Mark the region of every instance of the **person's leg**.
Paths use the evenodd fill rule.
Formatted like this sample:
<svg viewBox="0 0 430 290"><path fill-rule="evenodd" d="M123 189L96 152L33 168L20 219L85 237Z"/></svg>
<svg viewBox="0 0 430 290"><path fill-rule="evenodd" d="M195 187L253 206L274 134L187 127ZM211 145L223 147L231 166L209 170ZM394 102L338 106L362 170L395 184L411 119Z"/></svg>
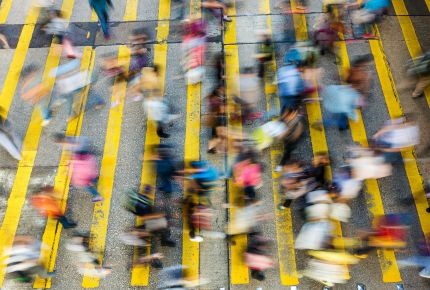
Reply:
<svg viewBox="0 0 430 290"><path fill-rule="evenodd" d="M430 84L430 76L422 76L420 77L419 77L418 81L412 94L412 97L415 98L421 96L424 92L425 88Z"/></svg>
<svg viewBox="0 0 430 290"><path fill-rule="evenodd" d="M157 121L157 135L162 138L168 138L169 136L169 134L165 133L164 130L164 126L163 122L159 121Z"/></svg>
<svg viewBox="0 0 430 290"><path fill-rule="evenodd" d="M167 229L165 229L160 232L161 240L161 244L162 246L175 247L176 245L176 243L172 240L170 238L170 231L167 227Z"/></svg>
<svg viewBox="0 0 430 290"><path fill-rule="evenodd" d="M97 178L93 180L92 184L85 187L86 191L92 194L93 197L92 200L94 202L102 201L103 199L103 198L99 192L98 192L96 188L97 184Z"/></svg>
<svg viewBox="0 0 430 290"><path fill-rule="evenodd" d="M284 145L284 150L283 155L281 159L280 164L282 166L286 165L287 162L290 158L291 153L295 148L296 147L295 143L287 142L285 142Z"/></svg>
<svg viewBox="0 0 430 290"><path fill-rule="evenodd" d="M77 225L74 221L67 219L68 218L64 215L58 218L58 222L61 223L64 229L75 228Z"/></svg>
<svg viewBox="0 0 430 290"><path fill-rule="evenodd" d="M51 106L51 99L53 99L54 98L45 97L39 101L38 105L42 115L42 117L44 121L43 125L47 125L47 123L49 123L52 117Z"/></svg>
<svg viewBox="0 0 430 290"><path fill-rule="evenodd" d="M105 37L106 38L110 37L108 25L108 12L104 10L94 9L99 19L103 33Z"/></svg>
<svg viewBox="0 0 430 290"><path fill-rule="evenodd" d="M17 160L21 160L22 156L20 151L8 136L1 132L0 133L0 146L2 146L13 158Z"/></svg>
<svg viewBox="0 0 430 290"><path fill-rule="evenodd" d="M336 116L338 128L340 130L345 130L349 128L348 118L346 114L342 113L340 113Z"/></svg>

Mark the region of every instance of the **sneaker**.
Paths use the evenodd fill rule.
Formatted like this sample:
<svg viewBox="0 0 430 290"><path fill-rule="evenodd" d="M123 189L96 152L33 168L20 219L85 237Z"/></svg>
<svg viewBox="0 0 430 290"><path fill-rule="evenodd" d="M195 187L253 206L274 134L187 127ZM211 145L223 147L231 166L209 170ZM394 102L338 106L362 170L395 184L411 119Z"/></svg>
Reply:
<svg viewBox="0 0 430 290"><path fill-rule="evenodd" d="M278 210L284 210L287 208L282 204L280 204L277 206Z"/></svg>
<svg viewBox="0 0 430 290"><path fill-rule="evenodd" d="M376 35L370 33L366 33L361 36L366 39L376 38Z"/></svg>
<svg viewBox="0 0 430 290"><path fill-rule="evenodd" d="M47 119L45 119L43 120L41 125L43 126L41 127L44 127L48 125L49 125L50 121L51 123L51 118Z"/></svg>
<svg viewBox="0 0 430 290"><path fill-rule="evenodd" d="M424 95L422 94L424 93L419 93L421 94L412 94L412 98L418 98Z"/></svg>
<svg viewBox="0 0 430 290"><path fill-rule="evenodd" d="M223 19L225 22L232 22L232 20L229 16L225 15L224 14Z"/></svg>
<svg viewBox="0 0 430 290"><path fill-rule="evenodd" d="M100 195L101 196L99 196L92 198L92 202L98 202L103 201L104 198Z"/></svg>
<svg viewBox="0 0 430 290"><path fill-rule="evenodd" d="M280 165L278 165L277 167L276 165L275 172L280 173L278 172L282 172L283 167Z"/></svg>
<svg viewBox="0 0 430 290"><path fill-rule="evenodd" d="M199 243L203 241L203 238L200 236L196 236L189 239L193 242L198 242Z"/></svg>

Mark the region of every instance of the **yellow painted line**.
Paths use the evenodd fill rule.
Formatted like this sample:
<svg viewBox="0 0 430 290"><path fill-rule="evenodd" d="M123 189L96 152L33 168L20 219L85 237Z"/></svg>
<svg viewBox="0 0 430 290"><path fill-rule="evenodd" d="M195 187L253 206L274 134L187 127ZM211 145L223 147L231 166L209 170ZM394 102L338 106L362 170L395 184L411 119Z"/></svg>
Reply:
<svg viewBox="0 0 430 290"><path fill-rule="evenodd" d="M279 176L275 169L282 155L283 151L282 144L279 143L271 146L270 150L272 174L272 186L274 202L276 233L279 267L281 284L287 286L295 285L299 284L296 266L293 229L291 209L279 210L278 205L283 202L279 192L280 185L278 180ZM266 107L267 111L278 110L280 109L279 100L277 93L277 85L274 85L266 81L265 83ZM259 13L268 15L267 18L267 28L272 35L270 11L270 0L262 0ZM276 62L275 59L272 63L272 70L276 73ZM271 98L275 98L275 104L273 108L271 102Z"/></svg>
<svg viewBox="0 0 430 290"><path fill-rule="evenodd" d="M387 283L400 282L401 278L396 259L395 254L393 250L378 250L377 253L378 258L381 269L383 282ZM380 190L376 179L370 179L365 181L367 192L366 198L367 202L367 206L369 211L373 217L384 215L384 210ZM358 122L349 121L353 141L357 142L366 147L368 146L367 136L362 118L361 111L357 111L358 117ZM339 54L341 61L341 65L338 65L339 74L342 80L344 80L349 69L350 65L347 49L344 41L337 42ZM387 85L381 81L381 86ZM341 41L344 35L340 35Z"/></svg>
<svg viewBox="0 0 430 290"><path fill-rule="evenodd" d="M97 22L98 20L97 14L96 14L94 10L92 10L92 12L90 20L92 22Z"/></svg>
<svg viewBox="0 0 430 290"><path fill-rule="evenodd" d="M166 70L167 56L167 40L169 33L169 21L162 21L170 18L170 0L160 0L159 3L157 34L156 40L160 43L154 44L154 63L158 65L160 70L161 93L164 94L164 87ZM152 146L159 144L160 140L156 132L156 128L154 122L147 120L146 133L144 149L144 153L141 178L141 190L145 185L149 185L154 188L156 185L156 174L150 161L151 157L150 153ZM149 265L137 265L135 262L138 256L138 252L135 248L133 260L134 261L131 276L131 286L147 286L149 283L149 274L150 270ZM143 219L137 218L136 223L138 226L143 224ZM150 249L148 246L147 252L149 255Z"/></svg>
<svg viewBox="0 0 430 290"><path fill-rule="evenodd" d="M429 11L430 11L430 0L425 0L426 5Z"/></svg>
<svg viewBox="0 0 430 290"><path fill-rule="evenodd" d="M309 128L312 146L313 153L314 155L318 153L323 152L328 155L328 148L325 133L324 126L321 131L315 129L310 126ZM296 35L296 41L307 41L308 39L307 23L306 18L304 14L294 14L293 19ZM309 125L313 124L314 122L322 120L322 113L319 101L306 104ZM342 230L341 225L339 221L333 223L335 227L334 233L337 237L342 240ZM350 279L349 268L345 265L345 279ZM292 10L297 10L297 5L296 1L292 0L290 1ZM312 98L319 99L318 92L312 93ZM330 168L327 178L331 179L332 177L331 169Z"/></svg>
<svg viewBox="0 0 430 290"><path fill-rule="evenodd" d="M34 109L31 118L23 144L22 155L22 159L18 164L18 168L9 197L5 214L2 225L0 229L0 235L3 239L0 239L0 254L7 248L13 245L13 243L21 214L21 211L25 201L29 182L34 164L42 130L40 114L38 109ZM58 66L60 58L60 54L56 45L52 44L46 61L43 77L49 87L51 92L56 79L48 77L49 72L54 68ZM4 265L0 265L0 288L3 283L5 275L5 269Z"/></svg>
<svg viewBox="0 0 430 290"><path fill-rule="evenodd" d="M430 244L429 236L430 230L430 222L426 209L428 206L428 202L425 195L423 179L420 173L416 159L414 150L410 149L402 152L403 159L408 161L404 163L405 171L408 179L412 194L414 198L417 212L420 222L422 230L428 244ZM369 42L372 53L374 57L375 64L378 74L389 114L391 118L396 118L402 116L403 112L399 100L394 81L385 56L383 46L381 40L370 40ZM379 29L375 26L376 35L379 36Z"/></svg>
<svg viewBox="0 0 430 290"><path fill-rule="evenodd" d="M229 132L235 129L240 132L241 128L241 121L239 117L239 120L233 124L231 120L232 114L240 114L240 111L235 111L235 107L233 103L233 95L240 93L236 79L239 75L239 63L238 46L235 44L225 46L226 87L228 124L228 130ZM230 243L230 278L232 284L249 284L249 273L248 268L243 259L243 252L247 246L247 239L246 235L241 235L234 238L235 244ZM232 43L236 43L236 19L234 16L231 23L226 23L227 27L224 38L225 43ZM240 189L236 187L233 181L229 179L228 187L229 193L229 202L234 203L240 195ZM234 156L230 153L233 152L233 145L230 139L228 145L228 164L232 164ZM235 1L229 9L229 15L236 15ZM229 214L230 220L234 215L236 208L229 208Z"/></svg>
<svg viewBox="0 0 430 290"><path fill-rule="evenodd" d="M0 96L0 105L4 108L6 112L4 117L7 117L15 92L24 63L34 30L35 26L35 22L37 21L39 14L39 9L30 9L29 13L25 19L25 23L33 23L24 25L17 44L12 61L5 79L3 87Z"/></svg>
<svg viewBox="0 0 430 290"><path fill-rule="evenodd" d="M94 204L94 208L90 236L90 248L94 251L99 253L98 258L101 263L103 259L110 210L110 206L112 193L120 139L124 100L127 85L124 81L116 79L113 87L111 103L115 101L117 96L121 96L119 105L110 109L109 114L106 132L104 151L100 171L100 177L98 183L98 192L103 196L104 200ZM100 279L84 275L82 285L83 288L95 288L99 287ZM118 59L126 60L127 68L128 69L130 54L129 49L125 46L119 46Z"/></svg>
<svg viewBox="0 0 430 290"><path fill-rule="evenodd" d="M139 0L127 0L125 11L123 19L125 21L133 21L137 19L137 15L138 7Z"/></svg>
<svg viewBox="0 0 430 290"><path fill-rule="evenodd" d="M423 52L411 20L408 14L409 14L403 0L392 0L392 4L397 15L403 15L401 16L397 16L408 50L410 54L411 58L415 58L423 54ZM424 92L427 102L428 106L430 106L430 87L427 87ZM426 1L427 5L430 1Z"/></svg>
<svg viewBox="0 0 430 290"><path fill-rule="evenodd" d="M42 243L48 247L42 249L41 257L45 264L46 269L50 272L54 270L60 238L61 236L62 226L56 219L48 218L42 239ZM63 201L62 202L62 210L65 211L68 197L70 181L70 175L71 171L69 166L70 156L68 150L63 150L61 155L54 186L55 192L62 192ZM84 115L86 102L89 90L89 87L87 87L82 98L80 106L80 113L78 117L69 121L66 131L66 136L79 136ZM91 47L85 47L84 52L82 57L81 70L89 70L90 74L91 75L94 64L95 54ZM51 288L51 278L45 279L37 277L33 285L34 288Z"/></svg>
<svg viewBox="0 0 430 290"><path fill-rule="evenodd" d="M12 5L12 0L4 0L1 2L0 11L0 24L4 24L7 20L8 15Z"/></svg>
<svg viewBox="0 0 430 290"><path fill-rule="evenodd" d="M188 161L200 160L200 130L201 96L201 83L196 84L188 84L187 89L187 100L186 123L186 129L184 147L184 159L186 163L186 167L189 167ZM195 277L199 277L199 243L190 241L188 216L184 211L183 216L183 228L182 235L183 239L182 244L182 265L188 269L190 276ZM201 17L200 0L190 0L190 16L196 18ZM184 180L184 195L187 195L191 184L189 180Z"/></svg>

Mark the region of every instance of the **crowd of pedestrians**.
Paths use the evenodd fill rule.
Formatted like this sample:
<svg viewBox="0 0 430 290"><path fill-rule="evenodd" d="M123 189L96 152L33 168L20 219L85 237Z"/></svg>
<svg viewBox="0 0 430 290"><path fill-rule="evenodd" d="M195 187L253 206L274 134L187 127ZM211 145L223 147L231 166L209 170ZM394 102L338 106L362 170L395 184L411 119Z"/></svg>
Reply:
<svg viewBox="0 0 430 290"><path fill-rule="evenodd" d="M290 45L277 71L273 71L276 47L269 31L259 31L255 65L246 67L231 81L225 73L226 65L223 54L212 55L208 50L209 25L205 17L182 20L181 64L185 83L189 85L200 83L210 70L217 71L211 92L205 99L208 109L200 120L211 130L207 154L229 154L231 161L223 171L207 160L186 160L185 166L175 155L175 145L169 143L169 124L179 117L165 98L159 67L151 62L149 55L152 35L145 27L135 29L129 34L130 64L114 55L102 55L102 72L96 77L90 77L90 72L81 68L81 56L76 52L66 21L54 1L37 1L42 13L42 26L45 33L54 37L63 49L64 64L50 70L49 75L56 78L52 96L46 79L40 80L41 68L30 64L22 71L21 98L40 108L43 126L48 126L59 106L68 103L68 121L77 117L76 105L87 87L108 80L118 86L122 82L128 82L127 97L141 104L149 120L154 123L161 144L153 146L149 152L152 168L158 179L157 186L145 185L125 193L125 207L131 215L142 218L143 222L126 230L119 238L125 244L139 249L135 264L147 264L162 269L158 287L162 289L184 289L207 283L204 279L193 277L183 265L163 265L164 248L177 246L171 234L172 217L169 209L180 208L184 214L184 224L192 242L199 243L211 238L224 239L228 243L234 243L237 236L247 235L247 245L241 254L253 278L261 281L274 265L272 243L264 234L262 223L269 218L271 213L264 212L262 187L263 183L263 171L270 167L262 158L263 152L275 144L283 144L282 157L274 167L280 186L281 201L274 210L282 212L288 208L298 210L304 222L295 241L295 250L307 252L307 266L299 272L304 276L330 286L347 282L347 266L356 264L375 249L397 249L406 247L406 233L410 222L406 214L390 214L376 217L371 227L355 237L345 237L341 242L335 231L337 223L349 223L352 201L362 194L365 180L388 177L402 160L401 152L419 144L419 129L412 119L400 118L388 121L371 139L367 147L357 145L350 148L342 166L330 169L330 159L326 152L317 152L310 163L297 159L294 153L305 133L305 104L320 101L325 111L324 118L308 125L319 131L332 126L341 131L349 130L350 124L358 121L357 109L366 110L371 93L370 55L355 56L341 83L324 86L321 82L323 71L318 62L327 54L333 54L337 61L342 61L335 43L343 33L354 38L374 38L373 24L382 20L390 0L369 0L357 3L339 0L324 2L323 12L313 28L312 40ZM104 198L97 190L99 175L96 153L88 137L76 137L55 134L54 141L70 153L71 187L90 193L92 203L103 202ZM14 246L4 253L7 272L15 275L19 281L30 282L35 276L50 277L39 258L40 243L29 237L16 237ZM98 256L90 246L90 235L73 230L66 248L76 254L78 270L81 274L97 277L106 277L112 270L101 265ZM55 219L67 230L75 228L78 223L66 215L66 208L57 189L47 186L30 195L31 204L43 217ZM230 180L228 191L234 186L239 194L223 208L235 208L223 232L213 231L214 206L210 196L222 185L224 180ZM430 56L425 54L407 64L407 73L415 87L412 97L420 97L430 82ZM0 112L0 144L14 159L21 160L21 140L4 114ZM201 8L212 15L218 26L232 21L228 14L230 2L218 0L202 1ZM89 0L89 5L97 14L105 40L112 37L109 26L110 0ZM276 85L279 109L265 114L259 111L260 96L265 85ZM422 267L421 276L429 278L430 254L421 246L420 254L402 261L402 265L417 265ZM305 0L292 10L288 1L280 1L284 13L302 13L307 11ZM89 99L86 109L103 107L106 103L95 92ZM226 81L236 82L241 89L230 96L226 95ZM180 19L185 15L185 1L174 0ZM184 183L184 198L178 201L171 196ZM0 33L0 44L6 49L8 45L6 37ZM118 106L121 96L114 96L111 108ZM208 59L212 59L215 66L208 70ZM249 128L255 121L260 125L256 128Z"/></svg>

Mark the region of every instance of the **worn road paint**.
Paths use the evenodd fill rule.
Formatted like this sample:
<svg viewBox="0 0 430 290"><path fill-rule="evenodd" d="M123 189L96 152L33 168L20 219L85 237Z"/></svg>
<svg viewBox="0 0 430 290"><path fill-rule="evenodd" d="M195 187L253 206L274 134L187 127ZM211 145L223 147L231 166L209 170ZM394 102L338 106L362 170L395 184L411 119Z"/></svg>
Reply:
<svg viewBox="0 0 430 290"><path fill-rule="evenodd" d="M189 161L198 160L200 159L200 132L201 100L201 83L192 85L188 83L187 88L186 126L184 148L184 159L186 168L189 167ZM190 241L188 216L184 211L183 215L182 248L182 265L186 267L191 277L199 277L199 243ZM201 12L198 8L201 0L190 0L190 18L201 19ZM191 185L189 180L184 180L184 195L188 195L188 189Z"/></svg>
<svg viewBox="0 0 430 290"><path fill-rule="evenodd" d="M377 249L377 255L382 274L382 279L384 283L401 282L401 278L394 251L386 249ZM367 199L367 206L372 218L372 222L376 221L375 217L380 216L385 214L380 191L378 183L376 179L369 179L364 182L367 190L366 201ZM368 145L367 136L364 123L362 118L361 111L357 110L358 122L349 121L350 128L353 141L360 144L366 148ZM338 66L339 75L341 80L344 80L349 70L350 64L349 58L345 41L340 41L335 44L338 46L338 53L341 60ZM339 36L341 40L343 39L343 35L341 33ZM383 85L381 81L381 87Z"/></svg>
<svg viewBox="0 0 430 290"><path fill-rule="evenodd" d="M281 144L274 144L270 149L272 176L272 186L274 202L276 233L278 256L281 285L297 285L299 282L296 267L294 244L294 238L292 220L291 209L287 208L279 211L278 206L282 201L281 195L279 192L279 174L274 171L282 155L283 149ZM265 81L266 111L280 110L279 97L277 94L277 85ZM270 0L262 0L260 8L260 13L267 14L267 28L272 35L272 29L270 13ZM276 61L274 58L271 65L273 72L276 72Z"/></svg>
<svg viewBox="0 0 430 290"><path fill-rule="evenodd" d="M45 264L46 269L50 272L54 271L58 248L62 230L62 226L57 219L48 218L42 238L42 243L48 247L41 250L41 257ZM62 207L63 213L66 209L70 182L70 177L71 171L69 166L63 166L70 162L70 155L68 150L63 149L60 160L55 179L54 188L55 192L62 192ZM84 115L86 102L89 90L89 85L85 90L81 100L79 116L69 121L66 131L66 136L79 136ZM85 47L82 58L81 70L89 70L89 78L91 76L94 64L95 56L95 51L90 47ZM52 279L50 278L44 279L37 276L33 284L33 288L42 288L44 289L51 288Z"/></svg>
<svg viewBox="0 0 430 290"><path fill-rule="evenodd" d="M403 0L391 0L392 4L394 8L396 14L402 16L397 16L398 21L400 25L406 45L408 49L410 55L413 59L423 54L423 52L411 20L408 14L409 14ZM424 92L427 102L428 106L430 107L430 87L427 87Z"/></svg>
<svg viewBox="0 0 430 290"><path fill-rule="evenodd" d="M39 110L36 107L33 111L23 143L22 152L22 159L18 164L18 168L12 189L10 193L4 218L0 231L0 235L3 239L0 239L0 253L3 253L4 250L12 246L14 240L25 199L36 156L40 138L42 132L41 119ZM61 52L59 52L56 45L52 45L48 54L45 66L43 77L47 82L49 86L49 90L51 93L55 80L55 79L48 77L49 72L59 64ZM5 275L5 265L0 263L0 288L3 283Z"/></svg>
<svg viewBox="0 0 430 290"><path fill-rule="evenodd" d="M409 149L402 152L402 156L404 161L408 159L408 162L404 162L404 167L409 183L412 195L414 199L417 212L420 222L422 231L427 243L430 244L429 236L430 232L430 221L426 210L429 206L424 189L424 182L419 170L415 155L414 149ZM374 58L375 65L381 85L390 118L397 118L404 115L399 100L395 84L386 58L381 40L369 40L370 47ZM379 30L375 25L375 33L379 38Z"/></svg>
<svg viewBox="0 0 430 290"><path fill-rule="evenodd" d="M306 104L310 134L313 152L314 156L315 154L323 152L327 154L329 153L326 139L324 125L322 130L317 130L311 126L315 122L323 120L322 114L321 107L319 102L314 102ZM304 14L294 14L293 19L295 31L296 41L308 41L309 39L307 27L307 23L306 18ZM343 239L341 224L339 221L333 222L334 228L334 235L342 241ZM345 279L350 279L349 268L345 265L344 267L345 275ZM297 10L297 4L295 0L290 0L292 10ZM310 96L314 99L320 99L317 91ZM331 168L328 171L328 175L330 175L325 178L331 179L332 175ZM317 86L317 85L314 79L314 85Z"/></svg>
<svg viewBox="0 0 430 290"><path fill-rule="evenodd" d="M226 87L227 103L228 131L231 132L235 127L237 131L241 131L241 126L242 122L241 117L237 118L237 122L232 125L232 113L236 114L241 111L235 111L235 107L233 101L233 95L240 93L239 84L234 83L239 75L239 62L238 47L235 43L237 42L236 33L236 18L232 16L232 22L226 24L226 30L224 38L224 44L229 43L233 44L225 46ZM235 243L234 244L230 243L230 276L231 284L249 284L249 273L248 268L243 259L243 253L247 245L247 235L240 235L233 238ZM228 180L228 191L229 201L232 205L240 195L239 190L231 179ZM229 15L235 15L236 11L235 2L233 1L232 5L229 9ZM229 219L233 219L236 209L232 207L229 210ZM233 146L231 138L229 138L228 145L228 152L233 152ZM234 157L231 153L228 156L228 164L232 164Z"/></svg>
<svg viewBox="0 0 430 290"><path fill-rule="evenodd" d="M156 184L156 174L152 167L150 154L152 146L159 144L160 140L156 132L156 127L153 121L148 120L147 123L144 150L144 154L142 166L141 183L140 187L142 190L145 185L149 185L154 188ZM165 21L158 21L157 34L156 38L158 43L154 45L154 63L157 64L160 70L161 94L164 95L164 89L167 60L167 45L166 41L169 34L169 22ZM131 274L131 286L147 286L149 283L149 276L150 270L149 265L137 265L135 262L138 256L137 247L134 251L133 260L133 266ZM170 19L170 0L159 0L159 7L158 20ZM143 224L143 218L136 218L136 225L138 226ZM150 251L150 246L146 250L148 255Z"/></svg>

